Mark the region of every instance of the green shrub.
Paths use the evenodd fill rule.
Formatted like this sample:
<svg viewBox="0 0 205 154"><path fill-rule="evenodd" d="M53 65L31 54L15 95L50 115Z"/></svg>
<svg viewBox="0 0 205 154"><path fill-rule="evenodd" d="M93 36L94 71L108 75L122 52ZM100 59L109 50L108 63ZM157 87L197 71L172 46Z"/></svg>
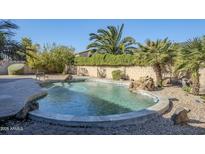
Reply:
<svg viewBox="0 0 205 154"><path fill-rule="evenodd" d="M205 102L205 95L201 96L201 100L202 98Z"/></svg>
<svg viewBox="0 0 205 154"><path fill-rule="evenodd" d="M123 79L125 75L124 74L121 70L114 70L116 71L112 71L112 79L114 80L118 80Z"/></svg>
<svg viewBox="0 0 205 154"><path fill-rule="evenodd" d="M24 64L13 64L9 66L8 69L8 74L11 75L20 75L24 74Z"/></svg>
<svg viewBox="0 0 205 154"><path fill-rule="evenodd" d="M183 90L189 93L191 93L191 87L187 86L186 86L182 88Z"/></svg>
<svg viewBox="0 0 205 154"><path fill-rule="evenodd" d="M131 66L135 65L135 59L134 55L126 54L117 55L111 54L96 54L91 57L75 57L75 65L80 66Z"/></svg>
<svg viewBox="0 0 205 154"><path fill-rule="evenodd" d="M51 49L46 50L40 53L33 53L32 57L28 58L27 60L27 64L32 68L44 71L47 73L63 73L64 69L66 65L72 65L74 62L74 56L73 49L65 46L53 46L55 47L51 47Z"/></svg>

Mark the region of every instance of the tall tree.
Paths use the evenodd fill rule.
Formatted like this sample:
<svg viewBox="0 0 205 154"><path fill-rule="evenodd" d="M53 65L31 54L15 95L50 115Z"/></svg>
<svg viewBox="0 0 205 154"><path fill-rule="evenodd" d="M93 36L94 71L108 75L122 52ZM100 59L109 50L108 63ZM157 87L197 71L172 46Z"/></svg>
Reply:
<svg viewBox="0 0 205 154"><path fill-rule="evenodd" d="M192 83L191 87L191 91L194 95L198 95L199 93L200 85L199 78L200 76L199 71L200 67L201 67L205 66L205 37L201 37L203 38L195 38L191 40L188 40L182 47L176 59L175 66L175 70L179 72L183 72L188 73L191 75L191 79Z"/></svg>
<svg viewBox="0 0 205 154"><path fill-rule="evenodd" d="M11 39L11 35L12 37L15 33L11 30L14 30L18 28L18 26L10 21L8 20L0 20L0 59L3 59L5 55L6 56L10 58L14 58L14 59L20 56L19 55L15 53L21 50L21 45L17 42Z"/></svg>
<svg viewBox="0 0 205 154"><path fill-rule="evenodd" d="M4 35L5 34L0 33L0 59L5 59L3 58L11 59L15 60L22 59L22 56L18 53L23 53L24 51L24 50L19 42L17 42L14 40L12 40Z"/></svg>
<svg viewBox="0 0 205 154"><path fill-rule="evenodd" d="M169 38L166 38L161 40L161 39L154 41L148 40L143 44L137 43L139 47L136 51L136 62L141 65L150 66L152 67L156 74L156 85L160 87L162 86L163 72L163 70L168 63L170 63L174 54L174 45L167 39Z"/></svg>
<svg viewBox="0 0 205 154"><path fill-rule="evenodd" d="M31 39L27 37L23 37L21 40L21 43L24 48L26 48L26 50L33 52L38 52L38 51L40 47L40 45L38 44L33 44L33 43Z"/></svg>
<svg viewBox="0 0 205 154"><path fill-rule="evenodd" d="M35 57L36 59L36 54L40 49L40 45L38 44L33 44L32 40L31 39L27 37L23 37L21 40L21 44L23 51L22 53L21 51L22 56L24 56L27 63L30 61L34 61Z"/></svg>
<svg viewBox="0 0 205 154"><path fill-rule="evenodd" d="M129 53L133 53L133 50L137 48L134 47L135 43L135 41L132 37L128 37L122 38L123 28L124 28L124 24L123 23L120 27L110 26L107 27L107 29L99 29L98 28L97 33L91 33L90 36L90 41L92 41L87 47L87 49L93 52L104 53L118 54Z"/></svg>
<svg viewBox="0 0 205 154"><path fill-rule="evenodd" d="M14 35L14 32L11 31L18 28L18 26L17 25L8 20L1 20L0 23L0 33L6 35L4 36Z"/></svg>

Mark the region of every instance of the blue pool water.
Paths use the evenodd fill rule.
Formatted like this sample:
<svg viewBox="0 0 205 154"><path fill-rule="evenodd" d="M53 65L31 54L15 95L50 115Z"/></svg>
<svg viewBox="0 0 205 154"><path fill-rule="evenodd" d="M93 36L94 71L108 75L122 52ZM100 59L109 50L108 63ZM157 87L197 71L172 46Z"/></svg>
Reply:
<svg viewBox="0 0 205 154"><path fill-rule="evenodd" d="M59 82L57 83L53 83L46 86L48 90L48 95L44 98L39 100L39 110L49 113L65 114L81 116L94 116L107 115L125 113L140 110L146 108L155 104L154 100L150 97L143 95L131 93L127 88L128 87L121 86L114 84L103 83L97 82L83 82L65 83Z"/></svg>

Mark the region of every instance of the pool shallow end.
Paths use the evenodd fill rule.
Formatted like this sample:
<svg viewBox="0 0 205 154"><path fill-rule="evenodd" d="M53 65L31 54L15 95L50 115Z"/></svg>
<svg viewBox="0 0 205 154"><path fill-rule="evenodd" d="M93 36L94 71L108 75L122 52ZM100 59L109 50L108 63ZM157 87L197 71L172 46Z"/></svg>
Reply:
<svg viewBox="0 0 205 154"><path fill-rule="evenodd" d="M116 127L124 125L129 125L138 124L154 118L162 114L168 110L169 108L169 102L168 98L161 96L156 96L152 93L147 91L139 90L141 91L137 91L137 93L148 95L156 100L158 100L158 102L154 105L145 109L138 111L131 112L127 113L110 115L102 116L80 116L68 115L49 113L39 111L41 110L36 110L29 113L29 118L40 121L43 121L51 123L56 124L67 126L73 126L94 127Z"/></svg>

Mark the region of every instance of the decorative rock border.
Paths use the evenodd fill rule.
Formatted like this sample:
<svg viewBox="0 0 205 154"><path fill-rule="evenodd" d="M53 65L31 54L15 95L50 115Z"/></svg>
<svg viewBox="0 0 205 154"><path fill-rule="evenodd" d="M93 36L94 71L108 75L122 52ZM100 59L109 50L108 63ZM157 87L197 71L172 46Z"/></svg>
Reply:
<svg viewBox="0 0 205 154"><path fill-rule="evenodd" d="M148 95L148 96L153 98L157 103L149 108L138 111L131 112L127 113L110 115L102 116L80 116L68 115L49 113L43 112L39 110L36 110L29 113L29 118L36 120L41 121L68 126L95 127L116 127L124 125L127 125L138 124L146 121L166 112L169 108L169 102L168 98L161 96L156 96L151 92L141 90L139 91L133 91L144 95ZM96 79L89 79L87 80L96 81L100 81L100 79L94 80ZM118 83L123 86L123 81Z"/></svg>

